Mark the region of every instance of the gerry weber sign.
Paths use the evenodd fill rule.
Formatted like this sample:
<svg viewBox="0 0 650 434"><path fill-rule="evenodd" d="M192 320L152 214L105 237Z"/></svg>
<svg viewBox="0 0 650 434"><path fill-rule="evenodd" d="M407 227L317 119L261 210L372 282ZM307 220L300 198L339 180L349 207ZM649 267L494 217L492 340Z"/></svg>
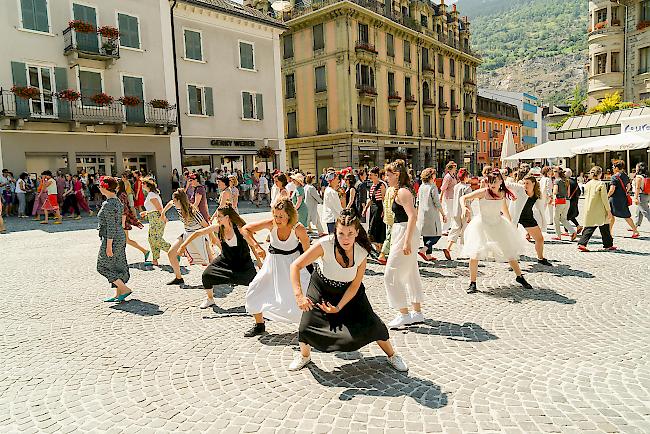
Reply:
<svg viewBox="0 0 650 434"><path fill-rule="evenodd" d="M641 116L639 117L635 117L623 119L621 121L621 133L643 133L650 134L650 116Z"/></svg>

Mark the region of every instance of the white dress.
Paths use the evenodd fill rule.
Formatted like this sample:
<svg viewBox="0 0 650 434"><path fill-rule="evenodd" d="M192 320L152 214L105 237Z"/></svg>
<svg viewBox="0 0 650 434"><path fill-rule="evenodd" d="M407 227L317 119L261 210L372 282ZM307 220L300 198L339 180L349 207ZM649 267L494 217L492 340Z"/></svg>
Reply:
<svg viewBox="0 0 650 434"><path fill-rule="evenodd" d="M260 270L250 284L246 296L246 309L249 314L263 313L264 318L281 322L300 323L302 312L297 305L290 279L290 266L293 261L300 256L300 242L295 233L295 226L286 241L280 240L277 234L277 228L275 227L271 230L269 251ZM309 285L310 274L307 270L302 269L300 278L304 294Z"/></svg>
<svg viewBox="0 0 650 434"><path fill-rule="evenodd" d="M496 200L480 199L479 204L479 214L472 219L465 230L464 237L464 243L461 256L479 260L492 259L500 261L518 260L525 248L525 242L515 228L501 213L504 199Z"/></svg>

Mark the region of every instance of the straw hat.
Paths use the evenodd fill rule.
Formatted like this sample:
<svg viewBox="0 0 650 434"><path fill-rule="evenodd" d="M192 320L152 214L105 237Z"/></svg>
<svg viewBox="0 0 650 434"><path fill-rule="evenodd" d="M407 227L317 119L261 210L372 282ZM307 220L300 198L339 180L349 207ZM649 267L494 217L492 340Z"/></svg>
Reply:
<svg viewBox="0 0 650 434"><path fill-rule="evenodd" d="M301 173L297 173L295 174L290 176L290 178L301 183L302 184L304 184L304 177Z"/></svg>

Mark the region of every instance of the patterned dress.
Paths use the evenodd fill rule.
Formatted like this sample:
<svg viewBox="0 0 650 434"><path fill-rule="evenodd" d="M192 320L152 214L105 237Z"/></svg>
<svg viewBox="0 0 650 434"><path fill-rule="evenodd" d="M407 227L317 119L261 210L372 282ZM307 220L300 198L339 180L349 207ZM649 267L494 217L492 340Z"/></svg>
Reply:
<svg viewBox="0 0 650 434"><path fill-rule="evenodd" d="M122 227L121 221L123 210L123 205L117 197L112 197L103 202L100 210L97 215L99 236L101 240L101 246L98 254L97 263L97 271L111 283L120 279L125 283L130 279L129 269L126 257L126 242L125 233ZM112 246L113 256L109 258L106 254L107 239L113 239Z"/></svg>
<svg viewBox="0 0 650 434"><path fill-rule="evenodd" d="M124 211L123 212L123 216L127 216L126 217L124 225L124 229L128 231L132 229L134 226L140 229L144 228L143 227L142 223L137 219L129 205L127 193L122 191L119 195L119 199L123 206Z"/></svg>

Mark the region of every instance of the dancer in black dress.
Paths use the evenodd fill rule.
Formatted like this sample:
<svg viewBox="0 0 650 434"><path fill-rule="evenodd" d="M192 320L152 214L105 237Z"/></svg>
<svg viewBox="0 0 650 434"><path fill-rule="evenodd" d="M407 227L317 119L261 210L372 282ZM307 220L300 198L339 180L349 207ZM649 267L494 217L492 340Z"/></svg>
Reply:
<svg viewBox="0 0 650 434"><path fill-rule="evenodd" d="M257 273L250 254L249 240L245 239L240 230L246 223L237 213L229 203L218 208L215 221L212 225L191 233L185 241L179 246L179 253L182 254L188 245L196 238L212 233L217 232L216 243L221 252L207 267L202 274L202 281L207 297L199 308L204 309L215 305L213 294L213 286L224 285L243 285L248 286ZM259 267L262 261L256 256Z"/></svg>
<svg viewBox="0 0 650 434"><path fill-rule="evenodd" d="M364 215L367 208L370 208L368 235L377 252L380 252L386 237L386 226L383 220L383 201L386 190L386 186L381 179L381 171L379 167L375 167L370 170L369 175L372 185L369 191L368 200L363 211Z"/></svg>
<svg viewBox="0 0 650 434"><path fill-rule="evenodd" d="M351 209L344 209L337 219L334 233L313 245L290 265L290 276L297 304L303 312L299 328L300 353L289 366L289 370L297 371L311 362L311 346L323 352L346 351L355 351L375 340L388 357L388 361L396 370L407 371L408 367L391 345L387 327L374 312L367 298L362 281L366 267L367 256L372 247L357 215ZM315 270L312 274L307 292L304 296L300 276L300 270L317 261Z"/></svg>

